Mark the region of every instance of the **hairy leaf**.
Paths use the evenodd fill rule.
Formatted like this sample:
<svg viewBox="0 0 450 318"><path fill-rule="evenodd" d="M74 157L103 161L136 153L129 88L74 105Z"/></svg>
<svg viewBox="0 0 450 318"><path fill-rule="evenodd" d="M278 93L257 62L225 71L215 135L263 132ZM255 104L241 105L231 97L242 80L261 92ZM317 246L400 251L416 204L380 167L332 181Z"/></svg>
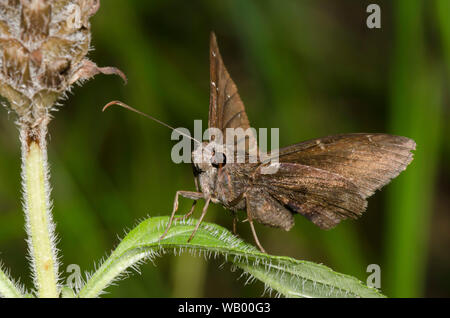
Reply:
<svg viewBox="0 0 450 318"><path fill-rule="evenodd" d="M77 297L97 297L112 283L124 275L129 267L137 266L141 261L152 260L157 256L171 252L177 254L188 251L195 255L211 257L221 257L237 266L249 275L249 279L255 278L262 281L269 292L275 291L277 295L288 297L384 297L377 290L366 286L356 278L335 272L328 267L310 262L297 260L287 257L273 256L259 252L255 247L246 243L218 225L203 222L191 243L186 243L197 220L192 219L175 222L163 240L159 241L168 221L168 217L156 217L147 219L141 223L126 236L109 258L105 260L94 274L88 278L87 282L81 289Z"/></svg>
<svg viewBox="0 0 450 318"><path fill-rule="evenodd" d="M8 277L9 275L2 270L1 262L0 264L0 297L11 298L20 298L24 297L22 288Z"/></svg>

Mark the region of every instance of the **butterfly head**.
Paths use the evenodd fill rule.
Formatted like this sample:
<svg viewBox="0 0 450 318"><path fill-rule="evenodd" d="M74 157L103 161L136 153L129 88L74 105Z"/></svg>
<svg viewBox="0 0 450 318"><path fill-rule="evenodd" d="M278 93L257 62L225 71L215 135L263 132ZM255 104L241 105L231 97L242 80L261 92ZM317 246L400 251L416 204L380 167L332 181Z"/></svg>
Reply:
<svg viewBox="0 0 450 318"><path fill-rule="evenodd" d="M207 172L212 173L216 173L218 169L226 165L227 161L227 150L224 145L213 142L204 142L192 152L192 159L195 169L198 173Z"/></svg>

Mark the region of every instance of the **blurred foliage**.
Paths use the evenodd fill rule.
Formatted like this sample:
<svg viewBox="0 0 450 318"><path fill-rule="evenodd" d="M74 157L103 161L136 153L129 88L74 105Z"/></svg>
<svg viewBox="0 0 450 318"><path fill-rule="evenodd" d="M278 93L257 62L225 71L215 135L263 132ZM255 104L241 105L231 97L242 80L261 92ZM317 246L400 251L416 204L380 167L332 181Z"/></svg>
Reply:
<svg viewBox="0 0 450 318"><path fill-rule="evenodd" d="M99 76L81 88L76 87L50 126L49 158L51 165L55 219L60 239L59 248L63 251L62 272L70 264L78 264L84 270L92 270L95 263L115 246L124 232L145 216L169 215L176 190L194 190L191 168L188 164L175 165L171 160L170 131L133 113L117 109L101 114L101 107L110 100L120 99L172 125L193 129L194 118L207 121L209 94L209 70L208 47L210 30L216 32L224 61L238 87L253 127L280 127L280 144L284 146L311 138L346 132L385 132L408 136L417 141L416 158L406 172L369 200L368 210L360 220L344 222L332 231L322 231L300 216L296 216L296 226L289 232L256 225L262 244L270 253L323 263L338 271L366 280L368 264L380 264L382 292L389 296L450 296L450 198L450 144L445 137L449 135L450 25L448 19L449 0L398 0L394 1L270 0L253 1L107 0L93 19L93 59L100 65L118 66L130 79L125 87L119 78ZM108 290L110 297L258 296L264 287L258 283L245 286L239 275L219 266L222 262L183 256L167 256L143 266L141 276L135 275ZM0 256L13 275L29 285L20 197L20 149L13 117L4 110L0 123ZM366 8L369 3L379 3L382 10L382 29L368 29ZM219 206L211 206L206 219L231 229L231 214ZM240 236L252 243L250 230L246 222L238 225ZM182 200L179 211L189 210L190 200Z"/></svg>

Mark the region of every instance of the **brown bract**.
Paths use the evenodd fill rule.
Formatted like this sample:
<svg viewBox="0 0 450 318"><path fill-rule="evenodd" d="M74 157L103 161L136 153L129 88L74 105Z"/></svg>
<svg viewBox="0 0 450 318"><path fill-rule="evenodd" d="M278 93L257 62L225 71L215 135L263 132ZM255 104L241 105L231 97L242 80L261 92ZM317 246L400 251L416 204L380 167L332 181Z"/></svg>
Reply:
<svg viewBox="0 0 450 318"><path fill-rule="evenodd" d="M100 0L0 0L0 94L7 99L12 110L16 112L19 118L19 124L32 128L48 122L50 118L49 112L58 100L63 97L73 84L90 78L99 73L120 75L126 82L125 75L116 68L108 67L102 68L86 58L90 46L91 36L89 18L99 10Z"/></svg>

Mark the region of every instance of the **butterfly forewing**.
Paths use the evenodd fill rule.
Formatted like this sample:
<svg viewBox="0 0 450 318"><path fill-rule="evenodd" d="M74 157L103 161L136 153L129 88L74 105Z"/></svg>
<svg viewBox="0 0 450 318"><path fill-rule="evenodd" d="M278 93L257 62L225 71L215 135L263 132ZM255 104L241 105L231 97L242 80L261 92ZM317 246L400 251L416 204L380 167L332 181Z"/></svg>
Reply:
<svg viewBox="0 0 450 318"><path fill-rule="evenodd" d="M415 149L415 142L411 139L404 137L385 134L367 134L361 133L357 134L336 135L307 141L281 149L279 155L280 162L292 162L319 168L339 175L354 183L365 197L370 196L406 168L413 158L411 151Z"/></svg>
<svg viewBox="0 0 450 318"><path fill-rule="evenodd" d="M211 33L210 44L210 95L209 118L209 128L218 128L223 133L223 142L235 143L235 150L242 146L247 150L251 147L256 147L256 138L253 132L248 131L246 139L239 138L237 137L232 141L227 141L227 128L242 128L243 131L247 130L250 126L243 102L240 97L236 86L229 74L223 62L214 33ZM246 140L248 141L246 145L241 144Z"/></svg>

